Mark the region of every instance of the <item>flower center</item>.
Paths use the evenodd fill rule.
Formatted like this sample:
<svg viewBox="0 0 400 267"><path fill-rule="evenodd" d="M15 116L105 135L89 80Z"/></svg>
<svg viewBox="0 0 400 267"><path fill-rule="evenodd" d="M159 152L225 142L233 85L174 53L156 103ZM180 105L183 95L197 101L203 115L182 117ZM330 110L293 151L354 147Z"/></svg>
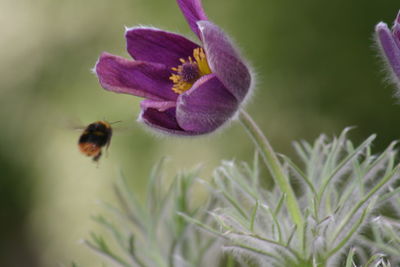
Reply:
<svg viewBox="0 0 400 267"><path fill-rule="evenodd" d="M171 68L175 73L171 74L170 79L174 84L172 88L173 91L179 94L181 94L190 89L195 82L201 77L208 74L212 73L207 61L207 59L203 49L201 48L197 48L193 50L193 55L194 61L191 56L186 60L181 58L180 61L182 64L177 67Z"/></svg>
<svg viewBox="0 0 400 267"><path fill-rule="evenodd" d="M192 83L198 79L199 77L199 70L197 64L191 63L184 63L182 66L181 76L183 81L190 83Z"/></svg>

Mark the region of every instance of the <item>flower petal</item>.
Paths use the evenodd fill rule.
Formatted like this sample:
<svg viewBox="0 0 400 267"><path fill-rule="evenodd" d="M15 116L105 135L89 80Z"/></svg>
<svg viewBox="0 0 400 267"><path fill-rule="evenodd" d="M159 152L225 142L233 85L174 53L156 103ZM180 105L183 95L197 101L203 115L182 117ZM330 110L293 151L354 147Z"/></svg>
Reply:
<svg viewBox="0 0 400 267"><path fill-rule="evenodd" d="M400 50L400 10L395 21L393 28L393 32L394 38Z"/></svg>
<svg viewBox="0 0 400 267"><path fill-rule="evenodd" d="M152 108L148 108L143 110L139 117L138 122L142 122L151 128L157 131L168 134L185 136L192 135L196 135L196 133L186 131L181 128L177 122L175 114L176 114L176 108L170 108L162 112L161 112L156 109Z"/></svg>
<svg viewBox="0 0 400 267"><path fill-rule="evenodd" d="M102 53L95 67L95 71L103 88L118 93L123 93L156 100L176 100L178 95L172 91L173 82L169 80L170 70L165 65L146 62L129 60L106 53Z"/></svg>
<svg viewBox="0 0 400 267"><path fill-rule="evenodd" d="M252 78L249 69L239 55L237 50L232 43L227 35L216 25L208 21L199 21L198 23L202 36L204 47L211 69L225 86L237 99L240 103L245 98L250 88Z"/></svg>
<svg viewBox="0 0 400 267"><path fill-rule="evenodd" d="M388 27L385 23L381 22L376 25L376 29L375 30L377 34L377 39L380 46L395 75L397 76L396 81L399 85L400 81L400 49L397 45L393 37L392 33Z"/></svg>
<svg viewBox="0 0 400 267"><path fill-rule="evenodd" d="M178 99L176 115L177 120L180 126L187 131L197 132L199 134L204 134L212 131L219 127L233 117L238 108L238 102L234 96L230 93L214 74L210 74L202 77L194 84L192 88L179 96Z"/></svg>
<svg viewBox="0 0 400 267"><path fill-rule="evenodd" d="M147 99L146 99L142 101L141 101L140 105L142 109L143 110L147 110L145 109L151 108L155 109L161 112L173 107L176 107L176 101L159 101Z"/></svg>
<svg viewBox="0 0 400 267"><path fill-rule="evenodd" d="M197 22L201 20L208 20L208 19L203 9L201 2L201 0L177 0L177 2L182 12L185 17L193 32L201 39L201 34L198 27Z"/></svg>
<svg viewBox="0 0 400 267"><path fill-rule="evenodd" d="M125 36L127 40L127 49L129 53L134 59L165 64L170 68L175 67L182 63L178 60L181 58L185 59L193 55L193 50L200 46L180 35L168 32L153 28L138 27L129 29L126 31Z"/></svg>

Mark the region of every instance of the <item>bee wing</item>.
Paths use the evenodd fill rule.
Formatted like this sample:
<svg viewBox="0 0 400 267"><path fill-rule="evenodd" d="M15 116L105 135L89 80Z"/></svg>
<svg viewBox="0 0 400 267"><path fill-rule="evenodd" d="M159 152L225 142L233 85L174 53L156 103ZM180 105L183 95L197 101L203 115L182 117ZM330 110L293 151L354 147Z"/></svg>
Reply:
<svg viewBox="0 0 400 267"><path fill-rule="evenodd" d="M75 119L67 118L69 119L59 120L61 121L60 126L61 128L66 129L78 131L83 131L86 127L80 120L76 118Z"/></svg>
<svg viewBox="0 0 400 267"><path fill-rule="evenodd" d="M116 121L113 121L109 122L112 127L113 133L113 135L117 135L118 136L124 134L122 133L127 133L132 130L133 130L135 126L132 122L132 120L120 120Z"/></svg>
<svg viewBox="0 0 400 267"><path fill-rule="evenodd" d="M113 135L118 136L125 135L127 134L134 129L134 126L116 126L118 127L113 127Z"/></svg>

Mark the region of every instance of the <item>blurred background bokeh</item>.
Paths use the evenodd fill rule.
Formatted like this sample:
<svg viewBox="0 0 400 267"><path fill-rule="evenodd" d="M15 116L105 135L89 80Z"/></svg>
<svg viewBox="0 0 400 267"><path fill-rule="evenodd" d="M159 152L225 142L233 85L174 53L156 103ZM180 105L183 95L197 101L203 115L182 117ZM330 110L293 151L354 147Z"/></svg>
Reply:
<svg viewBox="0 0 400 267"><path fill-rule="evenodd" d="M186 139L159 138L151 134L135 122L138 111L139 99L126 95L118 95L102 90L91 70L101 52L105 51L128 57L125 47L124 26L150 25L193 36L174 0L1 0L0 5L0 115L1 119L0 138L0 266L66 266L75 261L83 266L100 266L100 260L78 241L88 236L89 231L97 227L90 217L101 210L97 203L99 199L113 202L112 185L122 169L139 195L151 166L163 156L169 156L168 172L191 168L201 162L204 166L203 173L205 179L222 159L250 160L255 150L238 122L224 131L204 138ZM385 74L373 43L373 30L376 22L383 20L391 24L400 8L399 0L344 0L328 1L312 0L298 1L258 0L203 0L206 11L211 19L223 27L237 42L254 67L258 77L258 84L252 100L247 107L267 135L277 151L293 156L292 141L302 139L310 141L323 132L329 135L339 134L345 126L358 126L350 134L356 143L372 133L379 134L374 149L381 150L391 141L400 137L400 107L392 97L394 88L385 82ZM79 133L73 130L74 125L84 125L99 119L124 120L114 137L107 157L102 158L98 166L79 153L76 145Z"/></svg>

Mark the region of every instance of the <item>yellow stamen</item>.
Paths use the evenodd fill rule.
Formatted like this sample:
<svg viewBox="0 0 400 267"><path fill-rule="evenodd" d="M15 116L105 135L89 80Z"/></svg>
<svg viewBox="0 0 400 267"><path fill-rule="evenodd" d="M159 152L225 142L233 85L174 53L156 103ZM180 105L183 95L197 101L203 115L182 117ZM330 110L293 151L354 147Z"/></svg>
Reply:
<svg viewBox="0 0 400 267"><path fill-rule="evenodd" d="M184 58L179 59L182 64L177 67L170 68L176 73L171 74L169 79L173 81L174 84L172 88L173 91L179 94L181 94L190 89L197 79L205 75L213 73L212 72L208 64L206 56L202 48L196 48L193 52L193 58L189 57L186 61ZM197 69L198 73L191 73L190 79L189 79L183 75L188 73L184 73L184 64L189 64L192 69ZM192 80L191 76L195 75L195 79Z"/></svg>
<svg viewBox="0 0 400 267"><path fill-rule="evenodd" d="M199 68L200 74L202 76L212 73L212 72L208 64L208 62L205 54L202 48L197 48L195 49L194 50L193 55L196 61Z"/></svg>

